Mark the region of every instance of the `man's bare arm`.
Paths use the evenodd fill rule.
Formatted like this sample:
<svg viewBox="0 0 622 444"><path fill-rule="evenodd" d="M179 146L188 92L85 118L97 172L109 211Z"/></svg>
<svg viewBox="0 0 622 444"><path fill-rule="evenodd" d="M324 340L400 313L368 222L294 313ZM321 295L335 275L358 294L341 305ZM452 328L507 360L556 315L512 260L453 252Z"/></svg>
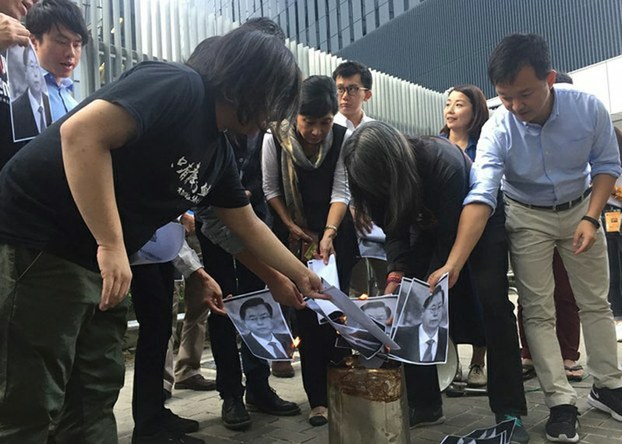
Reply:
<svg viewBox="0 0 622 444"><path fill-rule="evenodd" d="M303 265L276 237L272 232L255 214L250 205L239 208L215 208L217 215L222 221L244 244L249 253L259 261L275 269L293 281L303 295L313 297L323 297L319 292L321 288L321 283L318 277Z"/></svg>
<svg viewBox="0 0 622 444"><path fill-rule="evenodd" d="M102 310L112 307L122 300L128 292L131 279L131 273L124 243L121 224L114 191L111 150L120 147L130 140L137 131L135 120L120 106L101 100L96 100L83 108L63 123L60 129L63 162L68 184L77 207L98 245L97 259L103 280L103 285L100 306Z"/></svg>

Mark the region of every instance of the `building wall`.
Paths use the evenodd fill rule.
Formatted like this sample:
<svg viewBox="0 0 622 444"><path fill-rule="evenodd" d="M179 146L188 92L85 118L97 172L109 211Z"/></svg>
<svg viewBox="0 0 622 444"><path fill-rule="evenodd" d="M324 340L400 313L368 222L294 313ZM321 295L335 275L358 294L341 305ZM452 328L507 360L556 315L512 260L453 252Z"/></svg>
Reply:
<svg viewBox="0 0 622 444"><path fill-rule="evenodd" d="M231 21L205 7L208 0L81 0L93 37L85 49L79 71L75 77L79 80L77 98L82 98L118 77L121 73L142 61L152 59L182 62L188 58L198 43L210 36L221 35L238 26L237 22ZM402 131L412 134L435 134L442 125L442 110L446 99L442 94L372 69L374 97L365 105L365 111L372 117L386 121ZM286 42L305 76L313 74L331 75L333 71L343 60L334 55L309 47L290 39Z"/></svg>
<svg viewBox="0 0 622 444"><path fill-rule="evenodd" d="M498 41L505 35L515 32L533 32L543 35L550 44L554 68L564 71L573 71L622 54L622 2L618 0L427 0L348 46L338 53L342 58L358 60L374 68L438 91L443 91L458 83L473 83L483 88L489 98L495 94L487 78L486 69L488 56Z"/></svg>
<svg viewBox="0 0 622 444"><path fill-rule="evenodd" d="M425 0L206 0L206 7L216 14L235 21L242 22L251 17L266 16L278 22L288 37L308 46L335 53L378 28L404 12L417 6Z"/></svg>

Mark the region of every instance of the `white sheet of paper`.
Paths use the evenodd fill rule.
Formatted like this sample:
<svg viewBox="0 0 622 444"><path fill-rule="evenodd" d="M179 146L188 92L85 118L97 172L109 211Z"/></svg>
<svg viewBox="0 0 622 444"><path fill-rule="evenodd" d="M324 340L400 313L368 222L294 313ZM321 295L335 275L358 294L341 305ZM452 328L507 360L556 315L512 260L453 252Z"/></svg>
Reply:
<svg viewBox="0 0 622 444"><path fill-rule="evenodd" d="M336 264L336 260L335 255L330 255L328 265L324 264L322 259L312 259L307 262L308 268L315 273L327 283L339 289L339 282ZM336 313L341 313L340 309L330 301L326 300L317 299L316 302L321 308L327 316L332 318L332 315ZM323 324L327 322L325 318L318 313L317 314L319 323Z"/></svg>
<svg viewBox="0 0 622 444"><path fill-rule="evenodd" d="M307 262L308 268L322 278L333 287L340 288L339 284L339 280L337 270L335 255L334 254L329 257L328 264L325 265L322 259L312 259Z"/></svg>

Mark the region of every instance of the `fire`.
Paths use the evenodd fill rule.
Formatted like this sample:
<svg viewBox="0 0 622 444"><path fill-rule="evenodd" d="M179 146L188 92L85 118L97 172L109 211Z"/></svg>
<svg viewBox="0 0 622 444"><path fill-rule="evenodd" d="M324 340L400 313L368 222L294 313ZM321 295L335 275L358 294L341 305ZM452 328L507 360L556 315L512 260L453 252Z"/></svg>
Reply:
<svg viewBox="0 0 622 444"><path fill-rule="evenodd" d="M299 337L295 337L297 338L294 338L293 342L293 346L294 348L298 348L299 344L300 344L301 340Z"/></svg>
<svg viewBox="0 0 622 444"><path fill-rule="evenodd" d="M369 299L369 296L366 294L364 293L360 295L358 299L361 300L365 300Z"/></svg>

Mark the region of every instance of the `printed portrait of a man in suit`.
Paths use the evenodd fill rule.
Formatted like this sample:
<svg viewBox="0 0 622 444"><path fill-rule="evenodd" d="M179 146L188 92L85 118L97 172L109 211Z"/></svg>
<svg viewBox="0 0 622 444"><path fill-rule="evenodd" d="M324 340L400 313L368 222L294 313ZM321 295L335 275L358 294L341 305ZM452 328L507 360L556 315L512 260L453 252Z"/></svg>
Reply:
<svg viewBox="0 0 622 444"><path fill-rule="evenodd" d="M275 321L274 320L274 308L261 297L254 297L245 301L240 307L238 315L250 333L241 336L253 354L259 357L269 360L284 360L291 359L293 354L293 346L291 336L287 333L280 333L274 332Z"/></svg>
<svg viewBox="0 0 622 444"><path fill-rule="evenodd" d="M445 292L438 286L433 293L426 297L421 306L421 322L414 325L404 325L398 326L394 339L402 348L391 353L414 363L442 363L446 361L448 340L448 329L441 324L447 322ZM417 303L416 298L412 297L406 304ZM410 308L405 306L404 310Z"/></svg>
<svg viewBox="0 0 622 444"><path fill-rule="evenodd" d="M42 72L33 49L29 45L23 49L23 57L25 85L27 86L26 90L11 103L14 139L15 141L33 138L39 134L52 123L49 99L46 93L46 87Z"/></svg>

